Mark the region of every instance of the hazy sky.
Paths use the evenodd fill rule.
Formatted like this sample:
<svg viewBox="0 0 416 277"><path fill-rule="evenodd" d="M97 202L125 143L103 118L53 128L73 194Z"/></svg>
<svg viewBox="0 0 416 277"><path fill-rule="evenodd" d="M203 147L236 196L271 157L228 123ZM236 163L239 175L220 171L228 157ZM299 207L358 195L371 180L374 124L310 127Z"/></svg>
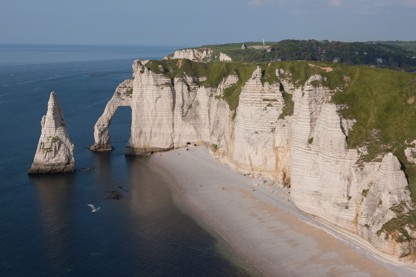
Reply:
<svg viewBox="0 0 416 277"><path fill-rule="evenodd" d="M416 40L416 0L146 0L0 0L0 43L75 44L164 45L199 46L197 45L231 42L258 41L264 39L268 41L276 41L289 38L298 39L321 39L349 41L388 40Z"/></svg>

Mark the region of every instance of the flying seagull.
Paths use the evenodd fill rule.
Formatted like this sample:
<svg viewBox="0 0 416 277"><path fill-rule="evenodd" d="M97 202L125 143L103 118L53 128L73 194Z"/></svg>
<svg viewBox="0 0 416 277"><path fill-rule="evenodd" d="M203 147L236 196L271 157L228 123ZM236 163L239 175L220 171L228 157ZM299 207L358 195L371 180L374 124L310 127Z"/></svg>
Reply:
<svg viewBox="0 0 416 277"><path fill-rule="evenodd" d="M87 204L90 208L91 206L92 211L90 212L98 212L100 209L100 207L95 207L95 205L91 204Z"/></svg>

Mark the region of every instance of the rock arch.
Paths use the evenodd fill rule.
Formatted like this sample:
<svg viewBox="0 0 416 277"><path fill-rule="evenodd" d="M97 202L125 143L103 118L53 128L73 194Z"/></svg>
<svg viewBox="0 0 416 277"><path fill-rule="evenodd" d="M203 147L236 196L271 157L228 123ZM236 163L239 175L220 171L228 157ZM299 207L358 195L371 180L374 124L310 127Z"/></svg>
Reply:
<svg viewBox="0 0 416 277"><path fill-rule="evenodd" d="M98 120L94 127L94 144L90 148L91 151L102 152L106 151L110 151L113 149L111 145L109 134L109 128L112 119L118 107L122 106L126 106L131 107L132 103L133 85L133 80L125 80L116 88L115 92L110 100L107 104L102 115Z"/></svg>

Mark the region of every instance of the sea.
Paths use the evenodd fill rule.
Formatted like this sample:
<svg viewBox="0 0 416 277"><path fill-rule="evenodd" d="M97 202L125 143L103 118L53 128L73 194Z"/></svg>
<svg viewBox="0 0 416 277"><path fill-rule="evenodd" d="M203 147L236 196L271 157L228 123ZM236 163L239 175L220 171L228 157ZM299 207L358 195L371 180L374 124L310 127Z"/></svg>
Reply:
<svg viewBox="0 0 416 277"><path fill-rule="evenodd" d="M160 169L150 165L145 158L127 157L123 154L129 137L132 111L128 108L119 109L111 123L110 132L114 151L106 153L94 153L88 150L93 143L93 127L119 83L132 77L131 64L136 59L159 59L172 52L179 47L138 46L13 45L0 45L0 276L250 276L249 271L224 250L224 246L176 206L169 188L173 181ZM40 121L46 110L50 91L55 91L64 111L64 116L70 137L75 146L76 173L30 177L26 174L33 160L41 130ZM121 194L121 199L109 199L107 195L114 190ZM101 209L93 213L88 204L93 204Z"/></svg>

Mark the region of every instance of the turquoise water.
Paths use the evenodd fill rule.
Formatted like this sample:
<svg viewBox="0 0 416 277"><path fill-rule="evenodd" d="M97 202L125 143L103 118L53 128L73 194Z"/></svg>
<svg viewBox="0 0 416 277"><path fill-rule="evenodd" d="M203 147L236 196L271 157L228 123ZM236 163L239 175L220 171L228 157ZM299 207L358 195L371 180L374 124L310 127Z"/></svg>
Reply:
<svg viewBox="0 0 416 277"><path fill-rule="evenodd" d="M134 58L159 58L173 51L170 47L96 47L36 46L0 46L0 144L2 148L0 154L0 276L247 276L246 272L227 261L216 250L216 240L175 207L167 183L158 173L159 169L150 167L145 159L124 157L124 148L129 136L131 111L127 108L121 109L113 120L111 128L111 140L116 149L110 153L95 154L87 150L93 143L93 127L119 82L131 77L131 65ZM49 92L56 90L58 99L61 103L71 139L75 145L76 173L71 175L44 176L29 178L26 173L33 159L40 133L40 119L46 112ZM106 199L106 193L116 189L125 196L119 200ZM99 212L91 213L88 202L101 207Z"/></svg>

